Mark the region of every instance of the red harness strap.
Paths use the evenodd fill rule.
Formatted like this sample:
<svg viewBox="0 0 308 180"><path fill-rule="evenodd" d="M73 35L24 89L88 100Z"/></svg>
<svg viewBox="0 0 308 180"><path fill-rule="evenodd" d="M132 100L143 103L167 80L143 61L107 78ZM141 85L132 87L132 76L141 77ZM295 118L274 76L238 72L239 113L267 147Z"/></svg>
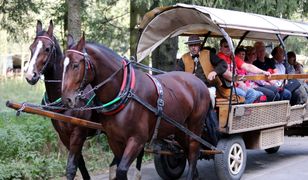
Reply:
<svg viewBox="0 0 308 180"><path fill-rule="evenodd" d="M122 61L122 62L125 68L124 67L123 79L120 91L119 95L120 94L122 94L122 91L123 93L125 87L126 87L128 79L128 69L127 64L125 60ZM132 89L132 91L135 87L135 83L136 81L135 76L135 72L133 68L131 68L130 79L131 77L130 89ZM125 102L124 104L122 104L116 109L112 111L108 112L104 112L103 114L108 115L113 115L121 111L126 106Z"/></svg>

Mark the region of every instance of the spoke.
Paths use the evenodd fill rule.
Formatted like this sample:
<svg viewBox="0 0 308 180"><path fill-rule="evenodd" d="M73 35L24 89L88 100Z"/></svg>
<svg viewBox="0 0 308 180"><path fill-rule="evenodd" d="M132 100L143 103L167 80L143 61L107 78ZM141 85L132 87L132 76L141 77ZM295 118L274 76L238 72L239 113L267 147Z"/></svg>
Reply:
<svg viewBox="0 0 308 180"><path fill-rule="evenodd" d="M242 153L243 152L239 150L236 155L236 156L241 157Z"/></svg>
<svg viewBox="0 0 308 180"><path fill-rule="evenodd" d="M234 171L237 172L238 172L238 171L240 164L238 163L237 162L234 166Z"/></svg>
<svg viewBox="0 0 308 180"><path fill-rule="evenodd" d="M230 166L232 170L235 165L236 161L232 161L232 164L231 162Z"/></svg>
<svg viewBox="0 0 308 180"><path fill-rule="evenodd" d="M230 159L235 160L236 158L237 157L232 154L230 154Z"/></svg>

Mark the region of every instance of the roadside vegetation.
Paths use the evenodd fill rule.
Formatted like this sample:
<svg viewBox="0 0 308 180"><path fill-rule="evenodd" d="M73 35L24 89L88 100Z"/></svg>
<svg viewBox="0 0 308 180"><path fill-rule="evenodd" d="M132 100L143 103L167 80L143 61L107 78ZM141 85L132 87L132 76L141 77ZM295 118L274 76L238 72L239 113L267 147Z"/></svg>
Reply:
<svg viewBox="0 0 308 180"><path fill-rule="evenodd" d="M43 83L33 86L28 85L24 79L9 79L0 82L0 152L0 179L50 179L64 176L67 156L67 152L58 137L49 119L34 115L23 113L17 117L15 110L10 109L5 106L5 101L10 100L17 102L30 102L38 104L41 100L44 91L44 87ZM86 164L90 172L100 171L107 167L113 156L110 150L104 135L100 135L86 141L83 152L86 162Z"/></svg>

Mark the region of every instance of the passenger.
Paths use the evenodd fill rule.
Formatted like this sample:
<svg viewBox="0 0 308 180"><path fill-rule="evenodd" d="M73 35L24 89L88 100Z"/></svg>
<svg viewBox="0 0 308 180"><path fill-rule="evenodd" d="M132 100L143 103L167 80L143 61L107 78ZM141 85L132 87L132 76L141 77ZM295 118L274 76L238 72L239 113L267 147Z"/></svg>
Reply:
<svg viewBox="0 0 308 180"><path fill-rule="evenodd" d="M253 65L257 66L259 68L265 71L268 71L272 73L276 73L277 72L275 64L275 61L266 57L266 51L264 43L261 41L257 41L254 45L255 49L256 47L256 52L257 58L253 63ZM280 100L280 95L278 92L278 88L272 84L276 84L274 80L270 81L260 80L259 81L255 81L259 86L260 87L264 87L272 92L266 91L268 92L262 91L267 97L269 102L270 101ZM272 95L274 92L274 97L272 97Z"/></svg>
<svg viewBox="0 0 308 180"><path fill-rule="evenodd" d="M283 63L285 58L285 54L284 50L280 47L279 48L278 46L274 48L271 54L272 54L273 58L272 58L275 63L276 70L276 74L286 74L286 69L284 64ZM291 92L283 87L284 85L284 80L277 80L274 85L279 88L279 93L281 97L280 100L291 100L291 96L292 96Z"/></svg>
<svg viewBox="0 0 308 180"><path fill-rule="evenodd" d="M266 97L267 98L262 97L261 95L260 100L261 101L273 101L275 97L275 93L270 89L266 88L266 86L260 86L254 81L247 81L250 83L250 87L254 88L254 89L263 93ZM256 59L257 58L256 53L256 48L251 46L247 46L249 47L246 47L246 55L245 62L249 64L253 64L253 63ZM247 73L247 75L256 75L253 73Z"/></svg>
<svg viewBox="0 0 308 180"><path fill-rule="evenodd" d="M292 105L300 104L304 104L307 100L308 87L306 82L302 79L297 79L299 80L290 80L288 81L288 85L293 82L296 81L297 81L301 84L298 88L293 91L292 90L292 95L290 103ZM291 51L287 53L288 61L288 62L290 66L287 66L287 73L290 74L305 74L303 70L303 69L302 65L297 62L296 61L296 54L292 51ZM291 89L293 89L292 87Z"/></svg>
<svg viewBox="0 0 308 180"><path fill-rule="evenodd" d="M253 83L249 80L245 81L238 81L236 84L236 92L240 95L245 96L245 103L247 104L252 103L258 101L265 101L264 97L261 98L262 95L263 97L263 93L254 89ZM244 61L246 56L246 50L243 46L239 46L241 47L236 48L235 52L235 56L239 58ZM237 70L237 74L240 75L247 75L247 71L241 68Z"/></svg>
<svg viewBox="0 0 308 180"><path fill-rule="evenodd" d="M297 62L296 59L296 54L292 51L291 51L287 53L288 58L288 62L294 69L294 73L297 74L305 74L303 67L303 65Z"/></svg>
<svg viewBox="0 0 308 180"><path fill-rule="evenodd" d="M232 53L226 40L227 39L222 39L220 42L220 52L217 54L219 58L220 58L227 62L228 66L228 70L232 72L233 70L233 64L231 61L231 55ZM247 72L250 72L258 74L263 74L267 76L270 76L270 73L266 71L262 70L251 64L248 64L243 61L243 60L236 56L235 55L235 60L236 70L238 71L239 69L244 70ZM254 89L250 88L249 93L247 93L244 91L238 88L236 88L238 95L243 96L246 98L245 102L250 103L257 99L255 98L258 97L259 92L256 92ZM248 88L246 91L248 92ZM253 95L250 94L252 93Z"/></svg>

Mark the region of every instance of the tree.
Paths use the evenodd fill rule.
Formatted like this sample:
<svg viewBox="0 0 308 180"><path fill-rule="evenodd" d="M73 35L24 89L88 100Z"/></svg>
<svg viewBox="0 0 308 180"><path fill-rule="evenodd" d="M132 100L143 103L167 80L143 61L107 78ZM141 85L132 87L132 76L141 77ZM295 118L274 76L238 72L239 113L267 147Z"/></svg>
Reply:
<svg viewBox="0 0 308 180"><path fill-rule="evenodd" d="M79 0L66 0L67 6L67 21L68 33L72 35L75 40L79 40L81 36L81 18L80 14L81 6L81 1Z"/></svg>

